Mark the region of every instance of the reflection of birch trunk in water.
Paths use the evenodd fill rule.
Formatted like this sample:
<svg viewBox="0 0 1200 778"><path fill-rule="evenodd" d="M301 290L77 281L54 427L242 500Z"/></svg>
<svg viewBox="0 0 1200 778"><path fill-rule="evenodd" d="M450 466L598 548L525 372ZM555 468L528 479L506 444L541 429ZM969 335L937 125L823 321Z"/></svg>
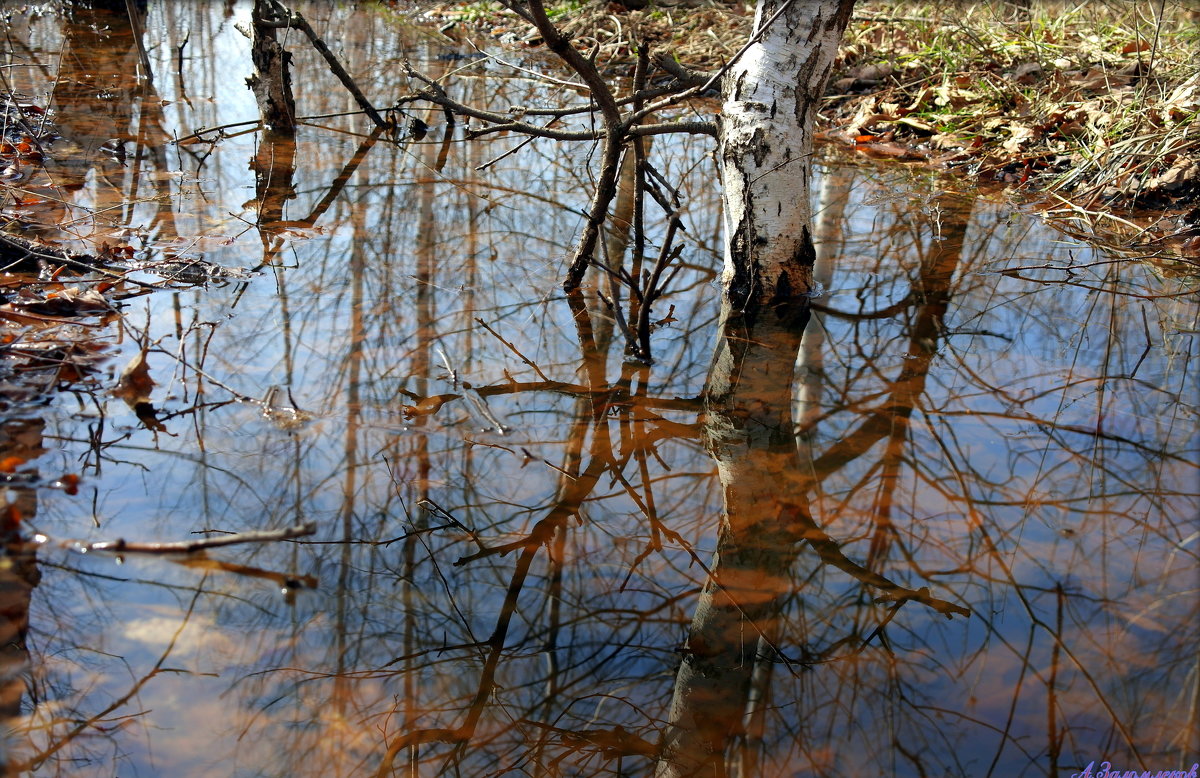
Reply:
<svg viewBox="0 0 1200 778"><path fill-rule="evenodd" d="M827 169L821 181L817 213L815 217L814 232L815 253L814 282L818 289L828 290L832 288L835 259L840 251L843 238L844 214L855 175L853 169L839 166ZM820 398L824 380L823 350L826 338L824 316L821 312L814 311L803 336L797 368L797 417L802 440L812 443L808 432L814 425L821 412ZM828 305L830 296L823 296L820 302Z"/></svg>
<svg viewBox="0 0 1200 778"><path fill-rule="evenodd" d="M911 415L920 404L930 366L936 354L971 209L948 205L941 212L941 238L933 242L912 283L906 326L909 342L907 357L882 402L854 430L820 456L798 456L790 412L791 367L802 329L767 313L760 315L758 327L745 327L745 318L725 311L721 341L706 390L706 433L718 467L725 503L717 555L694 616L683 661L679 669L659 776L726 776L726 751L732 742L746 735L740 775L757 775L753 742L760 733L774 657L765 651L786 642L777 632L782 603L794 592L790 570L805 540L815 547L823 564L832 564L872 587L896 591L882 573L892 535L891 506ZM875 510L877 523L865 566L847 559L812 521L807 497L822 479L869 450L885 439ZM942 602L929 602L939 613L966 615L965 610Z"/></svg>
<svg viewBox="0 0 1200 778"><path fill-rule="evenodd" d="M706 433L718 470L725 501L713 574L701 593L678 674L657 772L659 776L725 776L725 747L741 732L761 635L770 635L784 597L790 592L789 572L808 512L803 490L784 495L786 479L797 471L798 462L791 415L793 369L809 312L807 299L815 256L810 232L809 185L813 117L852 5L852 0L811 0L790 4L761 0L754 25L760 40L731 68L725 84L720 158L725 188L725 264L720 338L706 387Z"/></svg>
<svg viewBox="0 0 1200 778"><path fill-rule="evenodd" d="M838 167L827 170L822 178L814 229L815 257L813 280L818 289L828 289L832 285L834 264L841 247L845 209L854 177L853 169ZM796 404L794 416L800 430L805 430L820 416L822 388L824 384L823 350L826 339L822 314L813 312L803 333L796 368ZM766 715L770 700L770 688L778 665L770 661L758 661L754 666L751 685L746 694L745 737L736 760L736 774L749 777L760 774L758 758L766 728ZM778 619L769 619L760 626L769 641L777 647L783 639L777 627ZM812 459L811 437L802 434L797 440L801 447L801 458L793 464L801 468ZM797 494L806 492L799 484L807 482L810 473L789 473L779 472L779 482L795 482ZM787 458L787 443L779 442L780 466ZM771 400L782 402L781 396Z"/></svg>
<svg viewBox="0 0 1200 778"><path fill-rule="evenodd" d="M36 559L36 550L8 549L8 538L0 538L0 607L0 775L9 776L7 757L17 740L12 731L19 723L22 699L26 688L26 675L29 659L26 641L32 592L40 580L40 573ZM9 535L8 527L0 528L0 534Z"/></svg>
<svg viewBox="0 0 1200 778"><path fill-rule="evenodd" d="M335 670L330 706L341 715L348 709L353 691L346 674L354 663L352 652L356 646L351 631L354 601L350 581L354 566L352 553L355 534L354 520L358 504L358 450L362 411L361 384L366 337L365 304L367 257L369 241L360 203L352 205L352 221L355 233L349 262L350 282L350 338L346 346L343 367L346 376L344 399L345 421L342 496L340 509L342 546L336 588L334 620ZM341 756L345 752L339 749L334 752Z"/></svg>
<svg viewBox="0 0 1200 778"><path fill-rule="evenodd" d="M718 355L711 369L706 394L706 434L717 464L725 502L713 575L702 591L689 634L685 656L678 672L659 776L725 775L724 754L727 743L740 732L762 634L771 635L783 600L791 591L789 571L797 553L798 525L792 518L808 512L803 491L783 495L780 488L797 480L798 458L791 418L792 372L804 324L802 316L745 329L743 318L726 310Z"/></svg>
<svg viewBox="0 0 1200 778"><path fill-rule="evenodd" d="M595 283L595 295L589 295L589 312L593 325L592 332L599 351L606 353L612 338L616 317L624 315L621 309L621 287L616 275L623 263L629 245L635 218L636 192L636 156L632 144L625 152L621 162L616 195L608 221L603 243L597 243L597 252L603 252L603 256L596 257L590 274ZM649 146L649 139L644 139L645 148ZM606 295L608 302L602 300Z"/></svg>
<svg viewBox="0 0 1200 778"><path fill-rule="evenodd" d="M435 277L439 211L435 208L439 184L437 177L429 177L420 188L414 232L416 347L412 353L410 375L416 395L424 397L431 393L432 349L436 333L434 306ZM412 530L424 530L429 524L427 502L431 497L431 477L432 467L427 417L419 416L412 420L415 435L409 456L415 465L415 476L405 488L413 505ZM405 657L416 657L421 624L420 591L416 588L419 540L413 532L404 541L402 549L404 573L399 583L406 613L403 629ZM422 691L418 685L419 663L413 658L404 661L403 724L405 729L413 727L418 718ZM438 145L430 140L419 147L421 165L428 171L438 170ZM414 744L409 755L409 764L417 764L420 754L419 746ZM444 124L442 130L446 139L453 133L453 126ZM430 127L435 122L432 112L424 118Z"/></svg>

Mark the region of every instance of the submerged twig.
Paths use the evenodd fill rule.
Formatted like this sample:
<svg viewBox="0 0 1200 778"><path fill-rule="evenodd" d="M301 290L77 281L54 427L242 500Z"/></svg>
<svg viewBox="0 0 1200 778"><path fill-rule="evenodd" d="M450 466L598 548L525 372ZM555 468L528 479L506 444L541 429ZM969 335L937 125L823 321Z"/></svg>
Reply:
<svg viewBox="0 0 1200 778"><path fill-rule="evenodd" d="M131 542L124 539L91 542L71 541L62 541L61 545L68 546L83 553L96 552L142 553L153 554L191 553L199 550L237 544L273 542L311 535L317 531L317 525L314 521L277 530L250 531L215 537L184 541L162 542Z"/></svg>
<svg viewBox="0 0 1200 778"><path fill-rule="evenodd" d="M475 316L475 321L503 344L527 365L532 368L539 377L546 381L551 381L542 371L538 366L527 357L512 343L504 338L491 327L481 318Z"/></svg>

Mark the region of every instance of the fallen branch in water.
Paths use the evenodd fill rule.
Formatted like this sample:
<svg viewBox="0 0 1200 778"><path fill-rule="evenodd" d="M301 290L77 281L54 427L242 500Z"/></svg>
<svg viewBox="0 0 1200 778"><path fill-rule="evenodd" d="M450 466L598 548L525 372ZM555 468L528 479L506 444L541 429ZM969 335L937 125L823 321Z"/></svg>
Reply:
<svg viewBox="0 0 1200 778"><path fill-rule="evenodd" d="M279 541L316 534L317 526L314 521L277 530L252 531L186 541L162 542L132 542L121 539L93 542L69 541L61 543L82 553L99 552L140 553L155 554L189 553L210 548L246 543L259 543Z"/></svg>
<svg viewBox="0 0 1200 778"><path fill-rule="evenodd" d="M155 289L153 285L129 278L126 271L110 269L103 258L91 254L68 251L11 234L0 233L0 271L32 273L39 271L41 262L51 265L64 265L71 268L77 273L90 272L146 289Z"/></svg>
<svg viewBox="0 0 1200 778"><path fill-rule="evenodd" d="M39 260L54 264L67 264L76 268L84 268L88 270L102 271L102 260L92 255L66 251L35 241L13 235L0 233L0 268L7 270L37 272Z"/></svg>

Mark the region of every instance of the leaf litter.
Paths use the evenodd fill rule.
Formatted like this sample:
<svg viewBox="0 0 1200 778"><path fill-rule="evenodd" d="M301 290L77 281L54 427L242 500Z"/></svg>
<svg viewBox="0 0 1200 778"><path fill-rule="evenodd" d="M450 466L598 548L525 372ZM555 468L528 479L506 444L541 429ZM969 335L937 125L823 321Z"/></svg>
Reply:
<svg viewBox="0 0 1200 778"><path fill-rule="evenodd" d="M961 171L980 182L996 182L1025 189L1048 189L1091 206L1162 209L1200 201L1200 166L1194 163L1200 143L1200 66L1194 56L1200 10L1164 3L1158 18L1140 4L1098 1L1070 5L1034 2L1027 13L1005 1L943 4L877 0L859 3L844 38L819 121L821 137L847 145L864 155L924 162ZM641 42L671 53L680 63L697 70L717 70L747 39L754 19L751 5L710 0L670 0L652 4L627 2L559 4L556 21L573 42L612 74L625 72ZM450 39L483 32L515 47L534 48L542 42L536 30L495 3L441 3L424 11Z"/></svg>

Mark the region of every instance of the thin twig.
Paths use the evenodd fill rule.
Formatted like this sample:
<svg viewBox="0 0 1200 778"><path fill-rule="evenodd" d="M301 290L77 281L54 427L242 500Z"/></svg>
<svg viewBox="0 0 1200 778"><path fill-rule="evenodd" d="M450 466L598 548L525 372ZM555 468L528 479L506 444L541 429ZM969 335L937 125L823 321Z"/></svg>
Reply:
<svg viewBox="0 0 1200 778"><path fill-rule="evenodd" d="M215 537L184 541L162 542L131 542L124 539L91 542L73 541L61 541L60 545L67 546L83 553L104 552L160 554L189 553L204 549L239 544L273 542L316 534L317 525L314 521L278 530L250 531Z"/></svg>
<svg viewBox="0 0 1200 778"><path fill-rule="evenodd" d="M538 366L526 357L517 349L515 345L503 338L482 319L476 316L474 320L496 338L536 372L539 377L548 382L551 380L541 370Z"/></svg>

